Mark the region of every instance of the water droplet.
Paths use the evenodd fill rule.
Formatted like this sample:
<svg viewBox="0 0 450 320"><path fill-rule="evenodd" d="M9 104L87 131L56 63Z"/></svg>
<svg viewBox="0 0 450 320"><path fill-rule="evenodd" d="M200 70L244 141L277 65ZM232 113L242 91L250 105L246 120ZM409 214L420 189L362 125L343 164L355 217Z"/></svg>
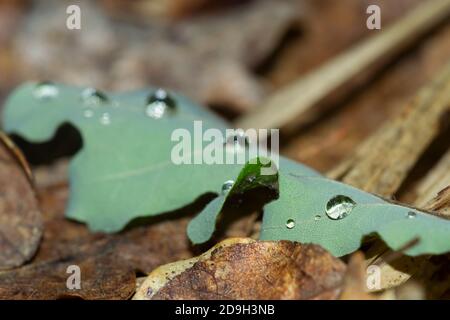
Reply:
<svg viewBox="0 0 450 320"><path fill-rule="evenodd" d="M353 208L356 204L352 199L346 196L342 195L338 195L329 200L326 206L326 213L329 218L335 220L337 220L345 218L351 212Z"/></svg>
<svg viewBox="0 0 450 320"><path fill-rule="evenodd" d="M286 228L291 229L293 229L295 226L295 220L291 219L288 219L286 222Z"/></svg>
<svg viewBox="0 0 450 320"><path fill-rule="evenodd" d="M166 91L162 89L158 89L148 98L146 110L146 114L150 117L157 119L161 118L169 111L174 111L176 107L175 101Z"/></svg>
<svg viewBox="0 0 450 320"><path fill-rule="evenodd" d="M83 111L83 116L86 118L91 118L95 115L94 114L93 110L89 109L87 109Z"/></svg>
<svg viewBox="0 0 450 320"><path fill-rule="evenodd" d="M225 182L224 182L222 186L222 195L226 195L232 188L234 184L234 181L233 180L229 180Z"/></svg>
<svg viewBox="0 0 450 320"><path fill-rule="evenodd" d="M409 211L406 216L407 218L411 219L416 218L417 214L414 212L413 211Z"/></svg>
<svg viewBox="0 0 450 320"><path fill-rule="evenodd" d="M104 125L109 125L111 122L111 118L109 114L110 113L103 113L100 118L100 123Z"/></svg>
<svg viewBox="0 0 450 320"><path fill-rule="evenodd" d="M50 82L42 82L38 83L33 93L36 98L42 100L49 100L57 97L59 93L59 89L58 88L54 83Z"/></svg>
<svg viewBox="0 0 450 320"><path fill-rule="evenodd" d="M322 218L321 215L316 215L314 218L314 220L318 221L319 220Z"/></svg>
<svg viewBox="0 0 450 320"><path fill-rule="evenodd" d="M94 88L87 88L82 91L81 95L82 99L85 104L93 106L98 105L107 101L108 101L108 99L106 95L100 91Z"/></svg>

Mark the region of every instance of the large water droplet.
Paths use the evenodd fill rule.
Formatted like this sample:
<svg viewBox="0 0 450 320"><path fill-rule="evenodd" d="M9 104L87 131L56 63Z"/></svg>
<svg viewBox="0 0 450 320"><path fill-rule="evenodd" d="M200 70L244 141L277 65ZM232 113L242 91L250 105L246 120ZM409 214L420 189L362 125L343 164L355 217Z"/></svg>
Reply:
<svg viewBox="0 0 450 320"><path fill-rule="evenodd" d="M176 109L176 105L175 101L166 91L162 89L158 89L148 98L146 110L146 114L150 117L157 119L161 118L168 112L172 112Z"/></svg>
<svg viewBox="0 0 450 320"><path fill-rule="evenodd" d="M111 122L111 118L109 114L110 113L103 113L100 118L100 123L103 125L109 125Z"/></svg>
<svg viewBox="0 0 450 320"><path fill-rule="evenodd" d="M295 220L293 219L288 219L286 222L286 228L291 229L293 229L295 226Z"/></svg>
<svg viewBox="0 0 450 320"><path fill-rule="evenodd" d="M87 88L82 91L81 96L84 103L88 105L93 106L101 104L107 101L108 101L108 99L106 95L100 91L94 88Z"/></svg>
<svg viewBox="0 0 450 320"><path fill-rule="evenodd" d="M234 181L232 180L227 180L229 181L225 181L222 186L222 195L226 195L232 188L234 184Z"/></svg>
<svg viewBox="0 0 450 320"><path fill-rule="evenodd" d="M36 85L36 86L33 92L33 94L37 99L44 100L49 100L57 97L59 93L59 89L58 88L54 83L50 82L41 82Z"/></svg>
<svg viewBox="0 0 450 320"><path fill-rule="evenodd" d="M416 218L417 214L414 212L413 211L409 211L406 216L407 218L411 219Z"/></svg>
<svg viewBox="0 0 450 320"><path fill-rule="evenodd" d="M356 204L352 199L346 196L342 195L338 195L329 200L326 206L326 213L329 218L335 220L337 220L345 218L351 212L353 208Z"/></svg>

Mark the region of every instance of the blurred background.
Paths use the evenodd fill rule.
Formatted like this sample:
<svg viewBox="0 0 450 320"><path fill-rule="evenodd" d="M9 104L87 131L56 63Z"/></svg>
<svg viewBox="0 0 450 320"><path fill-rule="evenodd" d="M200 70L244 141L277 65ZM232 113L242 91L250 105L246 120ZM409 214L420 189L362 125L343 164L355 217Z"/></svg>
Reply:
<svg viewBox="0 0 450 320"><path fill-rule="evenodd" d="M97 1L27 0L0 0L0 105L16 85L26 80L45 80L118 91L137 89L148 86L161 86L179 91L232 121L255 110L276 92L361 42L381 32L400 19L424 0L240 0L101 0ZM343 97L327 99L328 107L312 123L297 129L282 139L282 153L324 172L332 168L403 105L446 64L450 57L450 22L448 19L435 27L376 71L362 77L363 81L356 81ZM69 30L66 26L66 7L75 3L81 7L81 30ZM367 16L366 9L372 3L381 7L382 30L369 30L366 25Z"/></svg>

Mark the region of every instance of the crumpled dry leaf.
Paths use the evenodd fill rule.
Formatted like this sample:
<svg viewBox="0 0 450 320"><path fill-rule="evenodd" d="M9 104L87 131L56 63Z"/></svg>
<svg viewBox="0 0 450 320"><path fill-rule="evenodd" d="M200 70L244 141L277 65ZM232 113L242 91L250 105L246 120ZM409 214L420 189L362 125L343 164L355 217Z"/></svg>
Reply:
<svg viewBox="0 0 450 320"><path fill-rule="evenodd" d="M111 235L90 232L84 225L65 219L63 214L68 194L68 187L66 183L61 183L61 171L49 166L46 173L44 168L39 169L44 182L38 192L44 214L44 236L38 252L32 263L22 268L0 273L0 299L55 299L75 297L86 299L127 299L136 289L136 274L147 274L155 268L163 264L182 259L187 259L198 253L201 248L192 248L185 232L188 223L193 215L181 214L156 220L150 223L130 228L119 234ZM82 290L67 290L66 281L69 276L66 272L68 265L78 265L81 269ZM234 233L249 233L248 221L244 219L241 227L235 222ZM55 180L55 185L50 184Z"/></svg>
<svg viewBox="0 0 450 320"><path fill-rule="evenodd" d="M39 196L44 213L44 222L45 228L43 240L37 255L33 262L51 261L61 259L68 256L75 257L86 254L82 251L89 249L89 245L94 245L98 242L108 242L120 256L111 267L123 264L123 260L137 272L147 273L162 264L182 259L187 259L194 255L185 232L190 216L185 214L176 215L172 218L162 219L156 219L152 222L141 226L133 227L119 234L113 234L91 233L85 225L66 219L64 213L68 195L68 186L65 184L39 190Z"/></svg>
<svg viewBox="0 0 450 320"><path fill-rule="evenodd" d="M342 261L332 256L317 245L301 244L287 241L273 242L256 241L248 238L232 238L221 242L200 256L188 260L180 261L160 267L151 273L138 290L134 299L255 299L336 299L339 293L346 267Z"/></svg>
<svg viewBox="0 0 450 320"><path fill-rule="evenodd" d="M63 162L58 162L53 165L38 168L36 175L40 202L44 213L44 222L45 228L43 240L37 255L32 262L54 260L69 254L75 255L79 254L79 249L83 244L92 243L105 239L112 241L117 238L119 239L116 250L121 252L121 257L127 260L130 265L139 272L146 273L163 264L189 258L201 252L202 247L192 247L186 233L187 224L191 220L193 215L201 209L201 204L195 204L173 215L149 219L141 225L137 225L129 228L120 234L110 235L99 233L91 233L85 225L66 219L64 213L68 197L68 185ZM250 198L255 201L247 201L239 208L228 208L235 211L235 215L230 214L214 240L218 241L231 236L249 236L253 229L253 224L258 215L253 206L257 199Z"/></svg>
<svg viewBox="0 0 450 320"><path fill-rule="evenodd" d="M79 297L85 299L127 299L135 292L136 278L132 268L125 263L117 263L120 258L120 253L116 252L114 243L104 241L95 245L89 244L84 249L84 254L75 257L67 256L57 260L29 265L9 272L0 273L0 299L58 299ZM81 289L69 290L66 284L70 274L66 272L71 264L80 267L80 279Z"/></svg>
<svg viewBox="0 0 450 320"><path fill-rule="evenodd" d="M203 104L221 106L226 105L241 111L257 105L261 100L265 91L260 81L250 70L260 64L273 52L288 29L301 13L296 4L289 0L267 0L244 2L213 13L192 17L173 23L152 19L146 19L146 25L124 24L114 24L94 1L80 1L80 7L83 13L82 29L90 32L79 32L63 28L66 18L64 1L36 1L15 41L15 48L22 63L27 66L26 78L44 78L76 85L88 85L104 89L121 90L135 89L149 85L167 87L179 91Z"/></svg>
<svg viewBox="0 0 450 320"><path fill-rule="evenodd" d="M16 267L21 265L32 258L36 251L40 241L42 233L42 218L37 199L32 185L30 171L22 155L9 138L0 132L0 270Z"/></svg>
<svg viewBox="0 0 450 320"><path fill-rule="evenodd" d="M347 271L344 279L344 283L340 297L340 300L373 300L377 298L373 295L367 292L366 275L365 259L364 254L360 252L355 252L350 258L349 262L347 266Z"/></svg>

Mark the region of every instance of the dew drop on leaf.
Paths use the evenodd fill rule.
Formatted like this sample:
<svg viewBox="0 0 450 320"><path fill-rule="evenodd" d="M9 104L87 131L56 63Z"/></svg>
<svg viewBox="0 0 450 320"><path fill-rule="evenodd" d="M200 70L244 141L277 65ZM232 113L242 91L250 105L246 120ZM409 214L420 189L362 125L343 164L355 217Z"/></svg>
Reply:
<svg viewBox="0 0 450 320"><path fill-rule="evenodd" d="M95 115L94 114L93 110L89 109L87 109L83 111L83 116L86 118L91 118Z"/></svg>
<svg viewBox="0 0 450 320"><path fill-rule="evenodd" d="M106 95L100 91L94 88L87 88L82 91L81 96L84 103L84 104L88 105L93 106L99 105L107 101L108 99Z"/></svg>
<svg viewBox="0 0 450 320"><path fill-rule="evenodd" d="M415 216L417 216L415 212L411 211L409 211L406 216L407 218L412 219L417 217Z"/></svg>
<svg viewBox="0 0 450 320"><path fill-rule="evenodd" d="M33 94L37 99L42 100L47 100L52 99L57 97L59 93L59 89L58 88L54 83L46 81L47 82L41 82L37 84L35 90L34 88Z"/></svg>
<svg viewBox="0 0 450 320"><path fill-rule="evenodd" d="M329 218L335 220L337 220L345 218L351 212L353 208L356 204L352 199L346 196L342 195L337 195L329 200L326 206L326 213Z"/></svg>
<svg viewBox="0 0 450 320"><path fill-rule="evenodd" d="M176 107L175 101L166 91L162 89L158 89L148 98L146 110L146 114L150 117L155 119L159 119L163 117L168 111L174 111Z"/></svg>
<svg viewBox="0 0 450 320"><path fill-rule="evenodd" d="M225 195L230 191L234 184L234 181L232 180L227 180L229 181L225 181L222 186L222 195Z"/></svg>
<svg viewBox="0 0 450 320"><path fill-rule="evenodd" d="M109 125L111 122L111 118L109 114L110 113L103 113L100 118L100 123L103 125Z"/></svg>
<svg viewBox="0 0 450 320"><path fill-rule="evenodd" d="M288 219L286 222L286 228L291 229L293 229L295 226L295 220L291 219Z"/></svg>
<svg viewBox="0 0 450 320"><path fill-rule="evenodd" d="M314 221L315 220L317 221L321 219L321 215L317 215L314 217Z"/></svg>

